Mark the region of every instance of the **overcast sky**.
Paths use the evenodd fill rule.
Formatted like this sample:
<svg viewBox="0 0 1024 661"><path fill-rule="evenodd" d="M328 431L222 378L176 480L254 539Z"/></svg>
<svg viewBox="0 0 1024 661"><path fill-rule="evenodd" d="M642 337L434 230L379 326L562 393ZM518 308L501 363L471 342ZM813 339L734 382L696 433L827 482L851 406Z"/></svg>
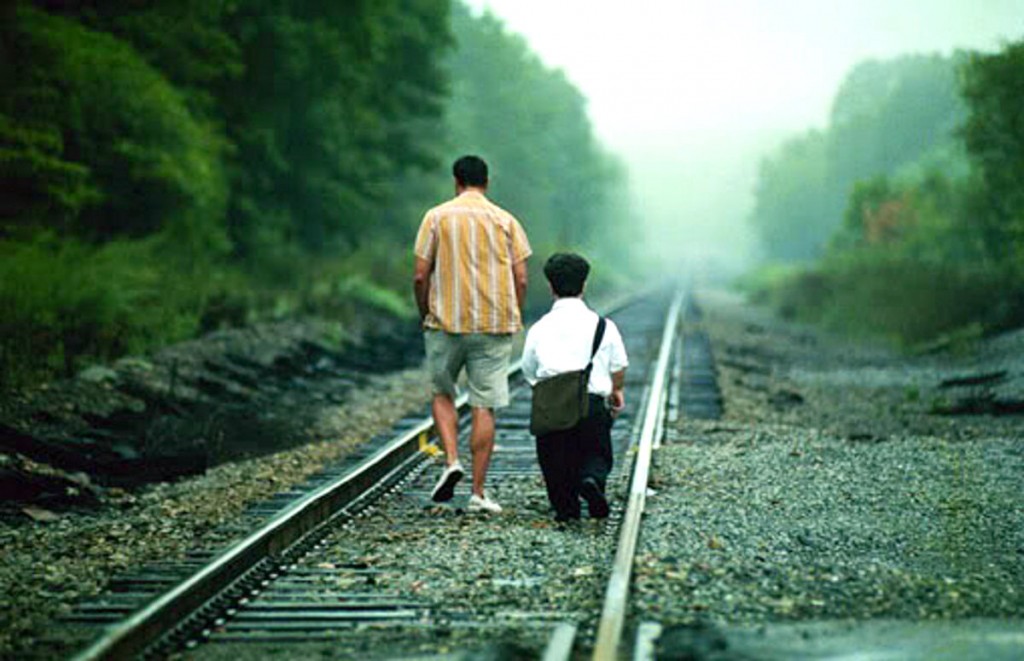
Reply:
<svg viewBox="0 0 1024 661"><path fill-rule="evenodd" d="M488 8L513 31L523 35L546 64L563 70L589 100L590 115L601 141L624 159L630 170L637 206L658 235L691 246L713 244L731 251L750 250L749 232L742 222L751 204L751 191L760 155L788 134L826 124L832 98L848 69L862 60L911 53L950 53L957 49L996 51L1004 42L1024 37L1024 0L574 0L470 0L467 4L478 10Z"/></svg>

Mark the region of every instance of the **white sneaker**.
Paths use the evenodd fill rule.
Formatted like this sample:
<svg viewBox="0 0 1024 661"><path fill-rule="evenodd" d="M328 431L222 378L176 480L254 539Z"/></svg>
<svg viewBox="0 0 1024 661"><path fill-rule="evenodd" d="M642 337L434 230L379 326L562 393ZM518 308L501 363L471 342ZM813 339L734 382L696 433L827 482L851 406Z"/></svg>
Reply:
<svg viewBox="0 0 1024 661"><path fill-rule="evenodd" d="M487 495L479 496L473 493L469 500L467 508L468 512L478 512L499 513L503 510L499 504L487 497Z"/></svg>
<svg viewBox="0 0 1024 661"><path fill-rule="evenodd" d="M456 461L445 468L431 494L431 499L435 502L445 502L452 499L456 484L464 477L464 470L460 462Z"/></svg>

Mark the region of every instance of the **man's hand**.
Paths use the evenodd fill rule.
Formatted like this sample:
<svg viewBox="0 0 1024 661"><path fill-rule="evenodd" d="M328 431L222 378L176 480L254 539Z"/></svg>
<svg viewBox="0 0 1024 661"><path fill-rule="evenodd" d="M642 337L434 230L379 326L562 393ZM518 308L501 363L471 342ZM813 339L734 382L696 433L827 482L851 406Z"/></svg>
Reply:
<svg viewBox="0 0 1024 661"><path fill-rule="evenodd" d="M613 390L608 400L611 416L614 418L618 416L625 407L624 389L618 388Z"/></svg>

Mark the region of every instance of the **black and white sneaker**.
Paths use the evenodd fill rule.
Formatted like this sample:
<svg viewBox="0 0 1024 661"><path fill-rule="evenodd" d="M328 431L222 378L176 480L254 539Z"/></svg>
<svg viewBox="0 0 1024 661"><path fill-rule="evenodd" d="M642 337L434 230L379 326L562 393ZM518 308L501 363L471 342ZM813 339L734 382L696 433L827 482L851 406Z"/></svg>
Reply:
<svg viewBox="0 0 1024 661"><path fill-rule="evenodd" d="M609 514L609 506L606 498L601 488L597 482L593 477L586 477L582 482L580 486L580 494L587 503L589 514L591 518L606 518Z"/></svg>
<svg viewBox="0 0 1024 661"><path fill-rule="evenodd" d="M460 462L456 461L445 468L431 494L431 499L435 502L445 502L451 500L454 494L454 490L457 483L464 477L464 470Z"/></svg>

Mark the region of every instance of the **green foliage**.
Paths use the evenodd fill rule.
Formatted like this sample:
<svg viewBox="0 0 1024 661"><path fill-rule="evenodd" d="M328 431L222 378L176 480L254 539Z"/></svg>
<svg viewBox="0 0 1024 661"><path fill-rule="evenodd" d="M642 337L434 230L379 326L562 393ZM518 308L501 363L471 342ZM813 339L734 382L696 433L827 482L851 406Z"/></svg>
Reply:
<svg viewBox="0 0 1024 661"><path fill-rule="evenodd" d="M992 55L972 54L964 68L963 93L971 112L962 132L966 148L981 172L985 203L981 210L982 237L989 251L1000 258L1021 263L1024 259L1024 106L1020 103L1024 95L1024 41L1019 41Z"/></svg>
<svg viewBox="0 0 1024 661"><path fill-rule="evenodd" d="M888 62L868 61L854 68L843 83L834 101L830 125L830 161L836 183L847 184L836 189L844 196L854 181L892 172L904 164L915 161L934 147L950 141L954 130L964 117L963 104L958 94L956 72L959 57L947 58L936 56L906 56Z"/></svg>
<svg viewBox="0 0 1024 661"><path fill-rule="evenodd" d="M478 153L492 165L492 197L522 220L539 259L558 248L571 248L618 259L622 269L627 242L622 240L628 221L624 172L618 162L599 147L587 116L585 99L560 71L546 68L521 37L508 33L502 22L488 12L476 17L460 3L453 10L453 30L458 44L449 64L452 75L452 99L449 114L451 154Z"/></svg>
<svg viewBox="0 0 1024 661"><path fill-rule="evenodd" d="M753 288L759 299L772 305L783 316L821 324L852 335L881 335L907 347L943 338L976 336L979 332L1003 328L1024 320L1024 306L1015 303L1024 292L1024 287L1009 265L992 261L974 232L971 198L977 180L970 177L951 178L941 169L912 169L897 177L879 177L859 182L851 195L842 230L834 236L828 254L813 267L789 267L780 278L760 278L760 286Z"/></svg>
<svg viewBox="0 0 1024 661"><path fill-rule="evenodd" d="M884 336L903 346L910 347L945 335L970 329L976 334L978 327L1001 329L1018 317L1021 311L1012 304L1024 291L1010 276L984 267L925 262L881 252L863 252L854 257L835 261L818 268L801 270L773 288L770 302L782 315L803 321L817 323L836 331L855 336Z"/></svg>
<svg viewBox="0 0 1024 661"><path fill-rule="evenodd" d="M893 193L889 179L884 176L878 176L856 182L850 196L846 212L844 216L844 227L849 230L858 234L862 239L866 229L866 217L879 211L882 205L892 198Z"/></svg>
<svg viewBox="0 0 1024 661"><path fill-rule="evenodd" d="M109 360L128 353L139 353L194 336L198 332L299 315L315 315L345 322L369 307L399 317L412 317L414 310L403 271L402 287L397 287L397 273L378 259L382 249L358 253L346 260L301 260L294 263L285 280L263 279L228 265L211 265L192 271L181 266L188 253L165 234L146 239L113 241L97 247L47 233L25 241L0 241L0 306L6 313L0 317L0 390L56 374L69 375L93 362Z"/></svg>
<svg viewBox="0 0 1024 661"><path fill-rule="evenodd" d="M810 132L786 142L778 152L762 161L757 185L753 218L766 254L775 259L798 261L807 260L817 255L831 231L829 195L826 135L818 132Z"/></svg>
<svg viewBox="0 0 1024 661"><path fill-rule="evenodd" d="M492 16L475 17L451 0L356 0L340 3L251 0L244 3L203 1L24 0L0 4L0 80L6 93L0 99L0 306L0 368L4 386L75 371L88 362L145 350L210 329L306 313L346 319L369 307L400 316L410 314L411 242L424 210L453 192L446 167L456 155L476 151L493 164L493 194L525 221L538 257L533 260L535 297L547 301L540 269L547 252L559 247L587 251L609 280L623 267L628 228L624 172L594 140L583 98L561 72L549 70Z"/></svg>
<svg viewBox="0 0 1024 661"><path fill-rule="evenodd" d="M763 265L742 275L734 282L734 286L749 297L754 302L758 304L775 304L774 296L798 274L802 272L802 268L786 262L775 262Z"/></svg>
<svg viewBox="0 0 1024 661"><path fill-rule="evenodd" d="M244 256L271 250L283 243L295 243L305 251L325 254L351 251L378 229L377 217L394 191L389 184L411 169L438 166L439 132L424 131L441 119L446 81L438 57L447 44L447 3L439 1L402 2L392 0L307 6L303 3L253 2L237 8L226 18L229 32L235 36L245 66L243 75L225 85L218 97L237 156L229 218L232 237Z"/></svg>
<svg viewBox="0 0 1024 661"><path fill-rule="evenodd" d="M179 94L158 72L145 63L129 45L109 35L86 28L69 20L23 7L6 29L7 49L23 66L16 68L1 107L10 119L2 123L10 156L5 160L3 206L9 209L16 224L55 228L92 240L121 236L142 236L176 224L183 226L195 247L208 251L224 248L221 214L226 190L220 167L217 139L190 115Z"/></svg>
<svg viewBox="0 0 1024 661"><path fill-rule="evenodd" d="M54 372L70 374L90 361L107 359L191 336L197 328L200 305L195 282L170 273L159 260L160 250L156 241L115 241L96 249L73 240L59 240L51 233L26 242L0 242L0 306L5 312L0 319L0 388Z"/></svg>
<svg viewBox="0 0 1024 661"><path fill-rule="evenodd" d="M844 81L834 101L829 127L823 132L813 131L791 139L762 163L752 221L768 258L805 262L821 255L836 230L842 227L848 197L859 180L895 175L907 166L950 147L954 130L965 114L957 91L956 60L932 56L908 56L889 61L868 61L854 68Z"/></svg>
<svg viewBox="0 0 1024 661"><path fill-rule="evenodd" d="M347 276L340 280L335 291L330 294L339 301L348 301L356 307L367 307L388 313L393 316L410 319L414 318L414 309L407 296L400 296L393 290L379 286L362 274Z"/></svg>
<svg viewBox="0 0 1024 661"><path fill-rule="evenodd" d="M906 346L959 346L982 334L1024 322L1024 161L1024 118L1019 101L1024 91L1024 41L993 55L976 54L947 61L932 58L906 58L890 64L868 63L853 70L837 96L830 128L825 137L826 153L817 163L828 172L825 182L789 150L764 166L756 216L770 254L792 258L792 218L812 208L817 212L840 199L845 205L842 224L830 239L827 252L818 264L766 283L755 291L783 314L857 335L884 335ZM967 117L959 133L950 129L963 115L965 103L951 94L954 65L960 66ZM848 196L835 182L852 182ZM828 191L828 202L817 195Z"/></svg>
<svg viewBox="0 0 1024 661"><path fill-rule="evenodd" d="M35 0L35 4L55 13L63 13L82 22L92 29L108 32L132 45L149 64L160 71L184 96L193 114L216 120L218 116L215 90L229 81L237 79L243 70L240 52L234 38L225 29L225 20L233 4L206 0L153 0L128 6L124 3L105 0Z"/></svg>
<svg viewBox="0 0 1024 661"><path fill-rule="evenodd" d="M233 268L217 268L205 282L205 293L200 329L206 331L218 328L241 326L259 321L306 316L313 316L345 322L352 320L369 308L395 317L412 318L416 310L409 294L408 263L399 265L390 246L364 246L345 258L306 257L291 263L289 270L276 273L254 273Z"/></svg>
<svg viewBox="0 0 1024 661"><path fill-rule="evenodd" d="M0 215L7 220L6 231L23 231L25 225L48 224L62 227L75 218L84 207L98 203L103 196L90 180L88 167L63 159L63 137L54 126L35 127L22 123L17 123L0 112L0 179L3 183L3 192L0 196Z"/></svg>

